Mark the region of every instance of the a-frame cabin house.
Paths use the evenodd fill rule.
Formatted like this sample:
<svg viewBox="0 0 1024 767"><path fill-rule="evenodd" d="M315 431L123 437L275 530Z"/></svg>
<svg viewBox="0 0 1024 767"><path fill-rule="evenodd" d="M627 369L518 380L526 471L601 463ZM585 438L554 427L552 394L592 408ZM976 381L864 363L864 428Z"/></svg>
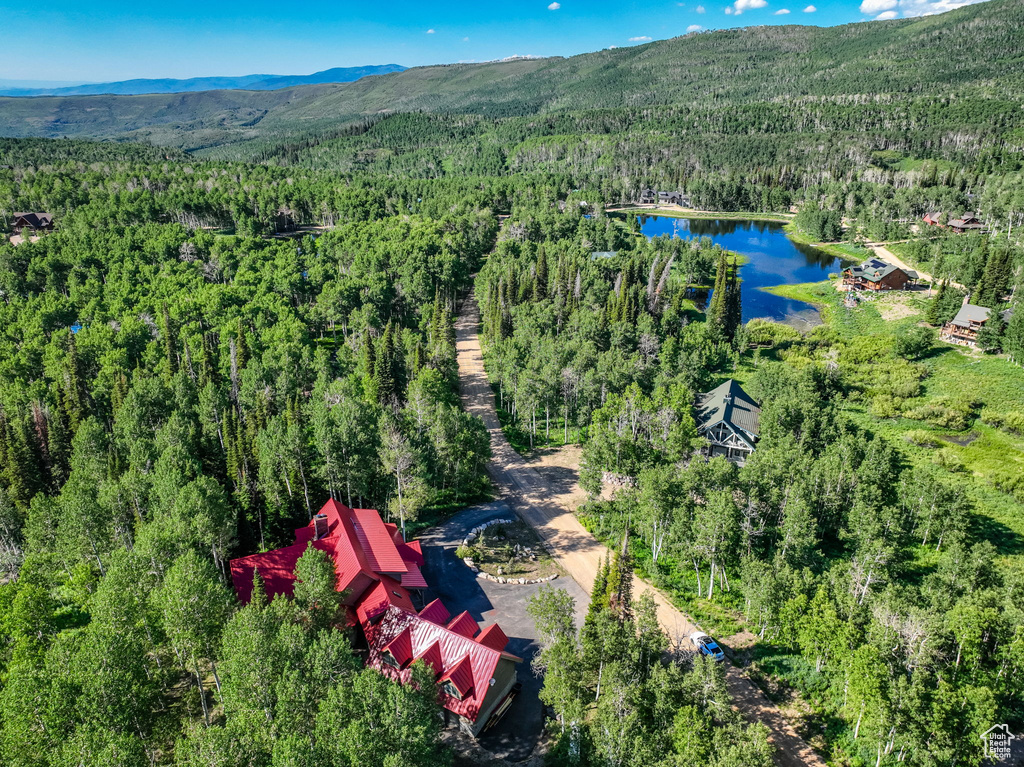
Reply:
<svg viewBox="0 0 1024 767"><path fill-rule="evenodd" d="M698 433L708 441L705 451L709 457L722 456L741 467L755 449L759 438L760 407L740 386L735 380L730 379L711 391L697 396L696 417Z"/></svg>

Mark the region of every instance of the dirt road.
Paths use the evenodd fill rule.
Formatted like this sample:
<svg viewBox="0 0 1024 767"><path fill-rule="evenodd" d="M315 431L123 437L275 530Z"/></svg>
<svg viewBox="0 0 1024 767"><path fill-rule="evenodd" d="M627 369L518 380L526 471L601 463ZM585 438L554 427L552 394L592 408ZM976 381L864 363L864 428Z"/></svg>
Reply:
<svg viewBox="0 0 1024 767"><path fill-rule="evenodd" d="M511 447L501 429L496 412L494 396L485 372L478 333L479 311L474 297L470 296L464 302L456 324L457 353L461 399L466 410L482 419L489 432L493 456L488 468L493 480L505 493L506 499L523 519L534 527L563 568L587 594L591 592L595 575L609 550L582 527L566 499L575 494L554 486ZM763 722L771 731L771 740L777 748L776 762L784 767L808 766L825 767L824 762L796 732L779 711L741 671L729 665L726 672L728 686L737 707L749 719ZM670 604L659 591L637 578L634 583L634 594L651 593L657 605L659 619L674 646L687 646L689 634L697 628L690 618Z"/></svg>

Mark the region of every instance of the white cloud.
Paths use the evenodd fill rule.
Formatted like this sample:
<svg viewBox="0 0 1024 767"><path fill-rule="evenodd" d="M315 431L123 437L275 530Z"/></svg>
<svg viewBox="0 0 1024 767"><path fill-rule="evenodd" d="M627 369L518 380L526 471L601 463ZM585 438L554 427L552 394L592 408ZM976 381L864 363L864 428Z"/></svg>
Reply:
<svg viewBox="0 0 1024 767"><path fill-rule="evenodd" d="M471 39L468 36L463 38L462 37L463 42L467 42Z"/></svg>
<svg viewBox="0 0 1024 767"><path fill-rule="evenodd" d="M692 24L686 28L686 33L698 32L703 30L702 26L696 24Z"/></svg>
<svg viewBox="0 0 1024 767"><path fill-rule="evenodd" d="M698 5L695 10L699 14L704 14L705 10L704 6L700 5Z"/></svg>
<svg viewBox="0 0 1024 767"><path fill-rule="evenodd" d="M620 46L614 45L609 45L608 48L608 50L613 50L618 48Z"/></svg>
<svg viewBox="0 0 1024 767"><path fill-rule="evenodd" d="M785 8L782 8L773 13L775 14L773 15L786 15L791 14L789 10Z"/></svg>
<svg viewBox="0 0 1024 767"><path fill-rule="evenodd" d="M984 0L863 0L860 6L861 13L881 20L902 17L907 18L937 14L979 2Z"/></svg>
<svg viewBox="0 0 1024 767"><path fill-rule="evenodd" d="M860 5L859 9L862 14L873 16L882 12L891 10L897 8L898 4L898 0L863 0Z"/></svg>
<svg viewBox="0 0 1024 767"><path fill-rule="evenodd" d="M435 34L435 30L433 29L428 29L426 32L426 34L430 35Z"/></svg>
<svg viewBox="0 0 1024 767"><path fill-rule="evenodd" d="M767 0L735 0L734 4L725 9L726 14L730 14L741 15L743 11L747 10L763 8L768 5Z"/></svg>
<svg viewBox="0 0 1024 767"><path fill-rule="evenodd" d="M728 15L732 15L734 12L734 8L733 10L732 6L727 6L724 10L725 14Z"/></svg>
<svg viewBox="0 0 1024 767"><path fill-rule="evenodd" d="M813 5L809 5L803 9L803 12L808 13L813 13L817 11L817 8Z"/></svg>
<svg viewBox="0 0 1024 767"><path fill-rule="evenodd" d="M561 7L560 3L558 2L552 2L547 6L548 10L554 11L560 9Z"/></svg>
<svg viewBox="0 0 1024 767"><path fill-rule="evenodd" d="M645 42L650 41L653 39L649 36L638 36L629 38L629 42Z"/></svg>

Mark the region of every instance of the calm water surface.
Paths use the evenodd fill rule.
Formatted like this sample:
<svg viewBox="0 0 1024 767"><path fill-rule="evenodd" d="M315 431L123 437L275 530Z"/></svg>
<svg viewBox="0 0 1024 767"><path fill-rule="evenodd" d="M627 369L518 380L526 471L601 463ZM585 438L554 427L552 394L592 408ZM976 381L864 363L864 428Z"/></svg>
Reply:
<svg viewBox="0 0 1024 767"><path fill-rule="evenodd" d="M762 221L710 219L686 219L652 216L640 216L642 234L651 237L668 234L686 238L707 237L724 249L747 256L749 261L740 267L743 319L768 318L799 326L820 325L820 317L816 309L809 304L777 296L758 289L780 285L822 281L842 268L840 260L820 250L793 242L785 234L782 224Z"/></svg>

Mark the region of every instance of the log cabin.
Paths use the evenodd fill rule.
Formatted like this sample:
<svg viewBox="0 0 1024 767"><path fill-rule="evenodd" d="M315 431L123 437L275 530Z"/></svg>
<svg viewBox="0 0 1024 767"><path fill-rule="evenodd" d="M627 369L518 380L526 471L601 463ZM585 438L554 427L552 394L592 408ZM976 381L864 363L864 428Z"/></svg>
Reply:
<svg viewBox="0 0 1024 767"><path fill-rule="evenodd" d="M913 270L905 269L887 263L879 259L873 258L858 266L850 267L842 271L842 284L849 289L878 291L891 290L904 290L917 279L918 275Z"/></svg>

